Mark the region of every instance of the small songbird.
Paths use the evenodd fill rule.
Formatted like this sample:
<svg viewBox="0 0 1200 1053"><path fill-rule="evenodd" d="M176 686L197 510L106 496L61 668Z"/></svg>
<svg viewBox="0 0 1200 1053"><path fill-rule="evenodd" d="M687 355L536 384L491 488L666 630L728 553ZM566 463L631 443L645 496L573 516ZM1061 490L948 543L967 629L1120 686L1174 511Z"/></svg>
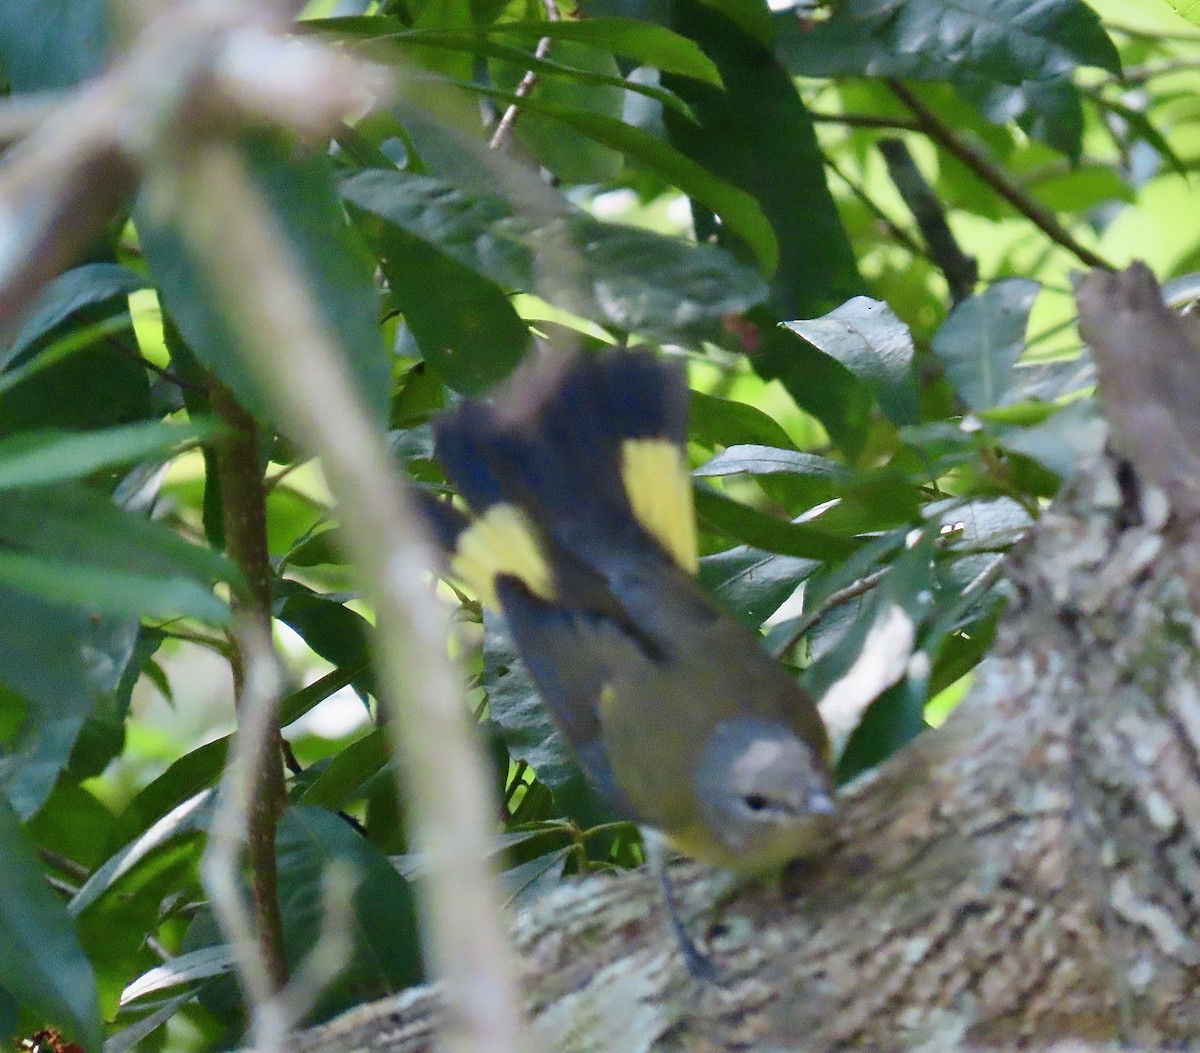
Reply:
<svg viewBox="0 0 1200 1053"><path fill-rule="evenodd" d="M684 370L646 350L617 350L544 359L518 372L490 401L467 399L435 422L437 458L466 501L469 516L444 502L428 502L431 519L449 559L449 574L472 590L484 604L502 611L538 690L595 788L625 817L660 834L670 846L690 857L743 874L757 874L821 852L831 838L834 814L828 738L813 699L763 650L757 637L717 606L696 582L698 548L686 451L688 392ZM670 914L690 969L703 974L708 966L681 924L661 865Z"/></svg>

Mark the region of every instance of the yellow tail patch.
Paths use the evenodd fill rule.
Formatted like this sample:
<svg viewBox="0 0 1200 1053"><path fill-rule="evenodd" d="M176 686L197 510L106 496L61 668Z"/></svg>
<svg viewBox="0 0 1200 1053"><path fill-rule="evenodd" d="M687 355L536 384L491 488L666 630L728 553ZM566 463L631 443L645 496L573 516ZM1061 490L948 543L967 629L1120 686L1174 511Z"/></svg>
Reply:
<svg viewBox="0 0 1200 1053"><path fill-rule="evenodd" d="M555 594L552 571L542 552L533 526L528 516L519 508L510 504L495 504L479 517L459 536L450 567L452 576L470 588L484 606L499 610L500 606L496 592L496 577L506 575L517 578L532 592L543 599L552 600Z"/></svg>
<svg viewBox="0 0 1200 1053"><path fill-rule="evenodd" d="M681 567L693 574L698 570L698 543L695 523L691 481L684 450L667 439L631 439L624 442L622 448L622 479L635 516Z"/></svg>

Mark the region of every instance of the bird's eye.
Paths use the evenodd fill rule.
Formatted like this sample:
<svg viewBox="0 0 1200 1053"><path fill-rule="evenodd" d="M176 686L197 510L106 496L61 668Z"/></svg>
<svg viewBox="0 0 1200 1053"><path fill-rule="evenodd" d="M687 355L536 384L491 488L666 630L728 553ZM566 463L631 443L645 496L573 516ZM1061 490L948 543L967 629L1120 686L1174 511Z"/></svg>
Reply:
<svg viewBox="0 0 1200 1053"><path fill-rule="evenodd" d="M746 795L743 799L745 805L751 812L760 812L766 810L770 804L764 795L755 793Z"/></svg>

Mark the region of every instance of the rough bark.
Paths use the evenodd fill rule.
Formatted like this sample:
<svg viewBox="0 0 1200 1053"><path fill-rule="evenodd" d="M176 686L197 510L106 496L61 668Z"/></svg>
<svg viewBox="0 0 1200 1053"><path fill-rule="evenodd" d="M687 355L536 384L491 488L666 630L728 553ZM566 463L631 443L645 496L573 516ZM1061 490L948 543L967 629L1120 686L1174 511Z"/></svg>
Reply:
<svg viewBox="0 0 1200 1053"><path fill-rule="evenodd" d="M714 913L715 879L694 867L679 868L686 897L721 972L720 985L693 981L684 970L649 876L633 873L566 884L514 922L530 1012L547 1050L665 1051L1030 1048L1106 1047L1112 1040L1153 1048L1184 1048L1200 1031L1200 691L1196 612L1199 554L1193 529L1195 478L1182 470L1196 449L1162 450L1164 440L1186 445L1192 422L1158 416L1193 412L1197 403L1175 384L1147 382L1152 354L1166 377L1200 376L1200 348L1192 331L1168 314L1147 271L1136 268L1120 276L1092 275L1080 291L1081 312L1113 407L1119 450L1077 475L1009 562L1011 598L993 656L981 669L973 691L943 727L927 734L845 791L838 847L787 891L751 888ZM437 1019L436 996L422 989L356 1010L296 1039L299 1050L427 1050ZM1141 357L1127 354L1134 339L1143 342Z"/></svg>

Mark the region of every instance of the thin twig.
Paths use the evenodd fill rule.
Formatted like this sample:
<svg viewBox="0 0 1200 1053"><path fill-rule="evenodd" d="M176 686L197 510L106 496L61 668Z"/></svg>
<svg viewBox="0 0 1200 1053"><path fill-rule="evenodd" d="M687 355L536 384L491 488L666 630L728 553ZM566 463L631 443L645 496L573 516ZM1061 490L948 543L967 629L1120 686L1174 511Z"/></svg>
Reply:
<svg viewBox="0 0 1200 1053"><path fill-rule="evenodd" d="M780 650L786 650L808 632L826 615L833 609L865 594L873 589L887 574L891 568L885 567L871 573L832 593L808 615L799 621L788 636L788 644Z"/></svg>
<svg viewBox="0 0 1200 1053"><path fill-rule="evenodd" d="M489 142L489 149L496 150L501 148L510 134L519 111L520 102L530 94L537 83L538 75L534 69L530 69L525 72L514 93L514 100L505 110ZM546 58L552 43L551 38L547 36L539 39L534 52L534 59L540 61ZM561 18L555 0L544 0L544 6L548 21L557 23Z"/></svg>
<svg viewBox="0 0 1200 1053"><path fill-rule="evenodd" d="M922 131L921 127L917 119L851 112L839 113L810 112L811 119L817 123L833 123L853 127L887 130Z"/></svg>
<svg viewBox="0 0 1200 1053"><path fill-rule="evenodd" d="M885 227L891 236L913 255L934 262L927 249L918 242L894 220L871 198L863 188L851 179L831 157L825 156L824 165L843 182L849 190Z"/></svg>
<svg viewBox="0 0 1200 1053"><path fill-rule="evenodd" d="M980 179L1041 230L1053 241L1069 251L1088 266L1111 271L1113 266L1096 253L1077 241L1052 212L1034 199L1013 181L1001 169L964 141L928 107L918 96L899 80L887 78L885 82L895 95L912 110L923 132L957 158Z"/></svg>

